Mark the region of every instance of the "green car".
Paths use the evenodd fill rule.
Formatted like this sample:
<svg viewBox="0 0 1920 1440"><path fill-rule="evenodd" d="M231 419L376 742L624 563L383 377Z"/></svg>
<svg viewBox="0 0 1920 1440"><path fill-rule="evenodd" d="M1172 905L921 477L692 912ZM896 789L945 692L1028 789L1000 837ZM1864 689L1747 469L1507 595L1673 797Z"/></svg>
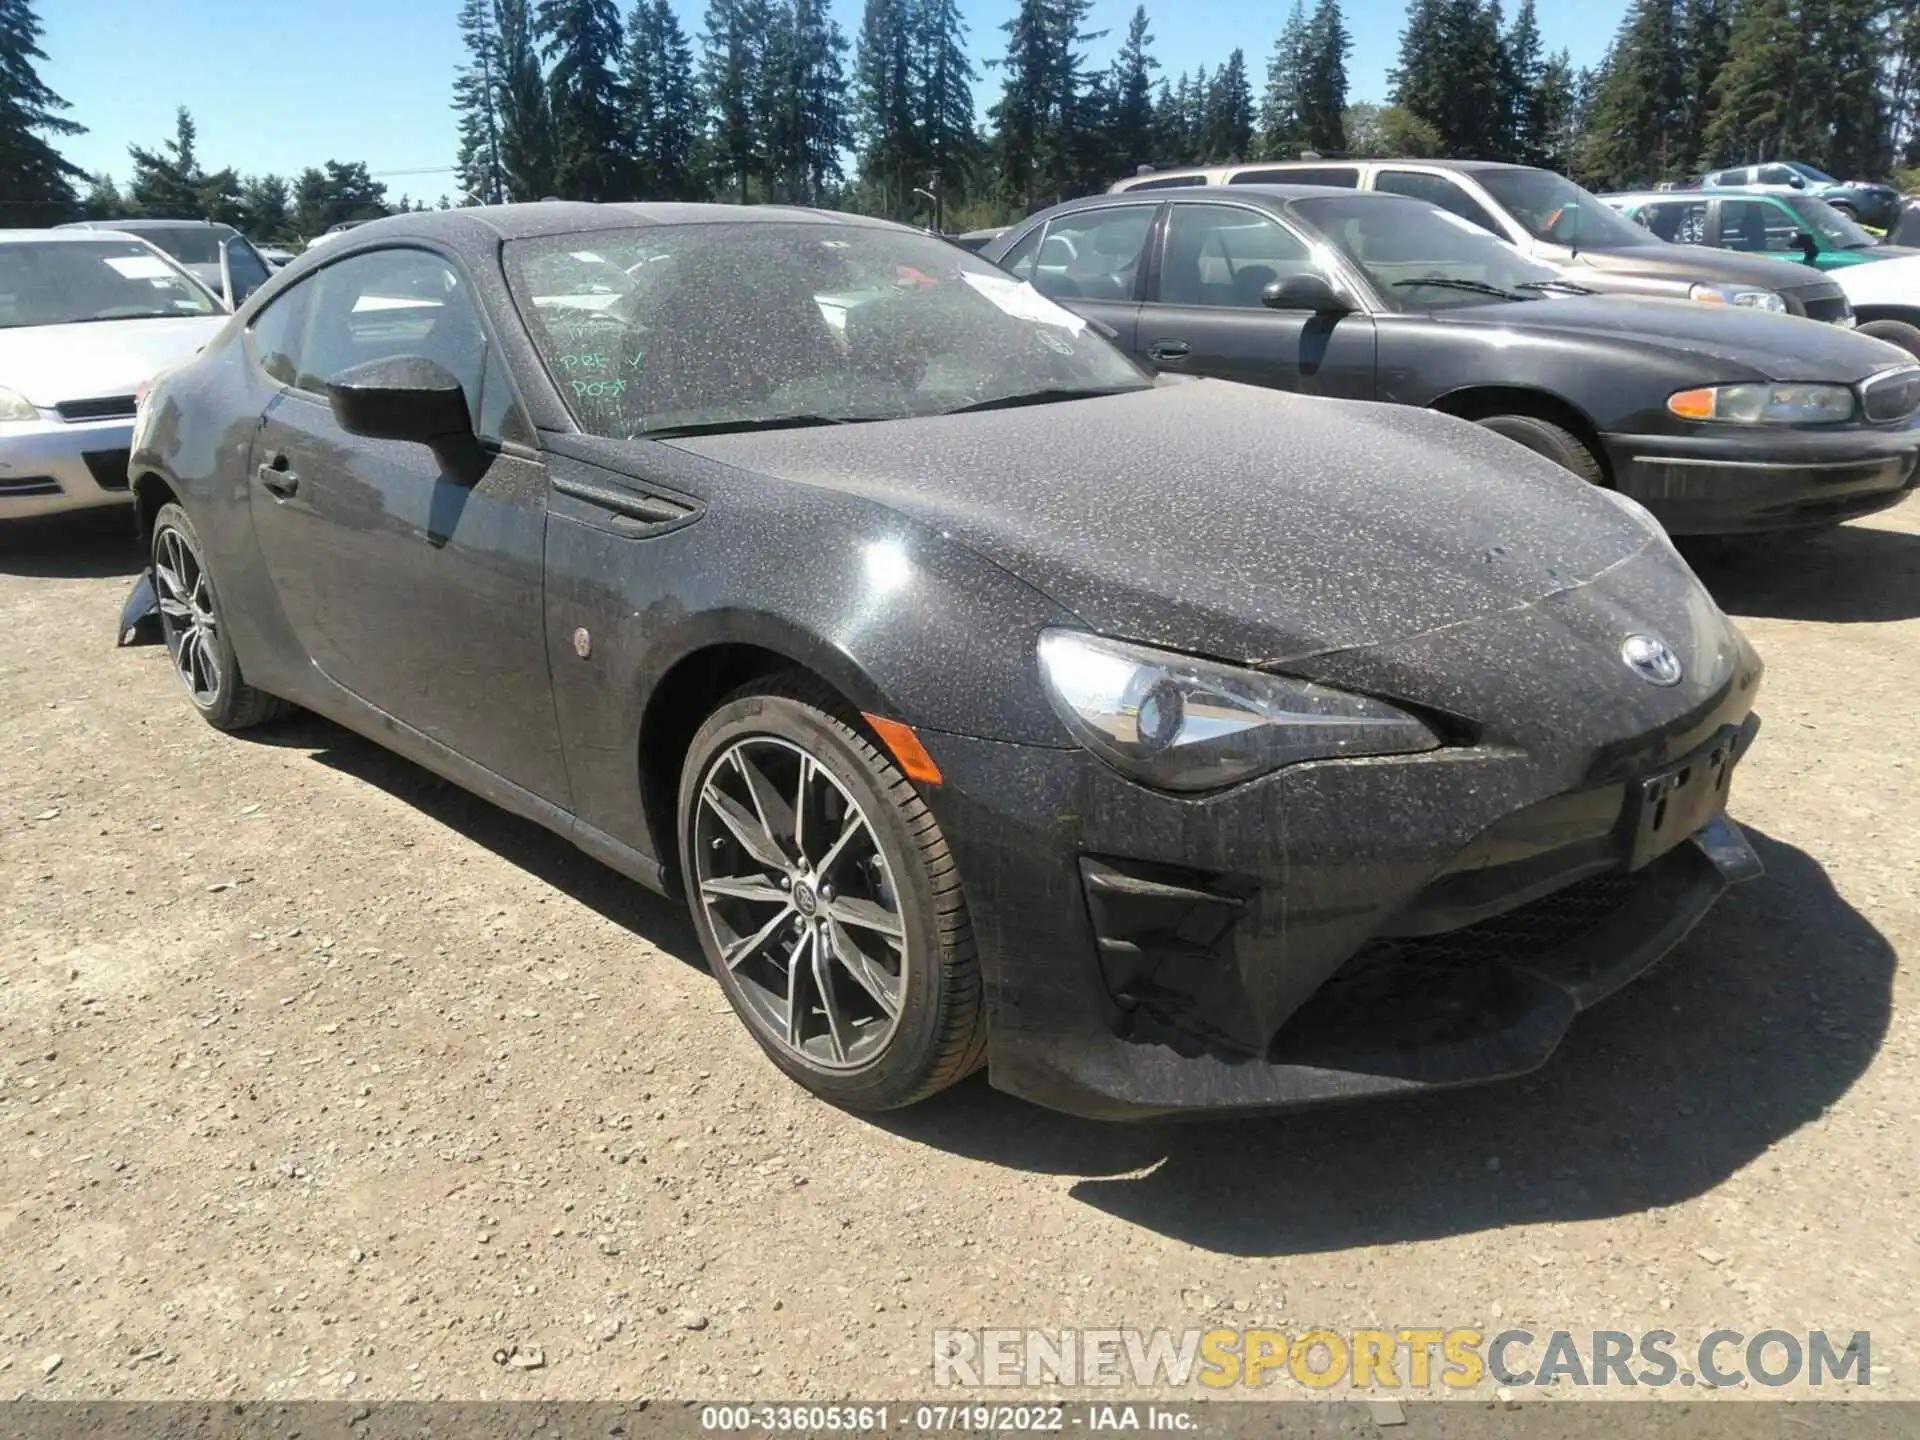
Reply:
<svg viewBox="0 0 1920 1440"><path fill-rule="evenodd" d="M1602 198L1663 240L1796 259L1823 270L1919 254L1920 250L1884 244L1820 198L1798 194L1778 195L1716 190L1673 191L1608 195Z"/></svg>

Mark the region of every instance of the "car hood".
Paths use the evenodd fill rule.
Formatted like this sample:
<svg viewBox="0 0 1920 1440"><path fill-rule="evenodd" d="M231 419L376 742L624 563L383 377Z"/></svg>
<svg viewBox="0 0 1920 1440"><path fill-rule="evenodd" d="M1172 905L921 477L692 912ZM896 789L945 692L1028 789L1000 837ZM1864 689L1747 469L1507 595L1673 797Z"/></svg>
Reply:
<svg viewBox="0 0 1920 1440"><path fill-rule="evenodd" d="M1853 266L1831 273L1830 278L1841 287L1855 310L1874 305L1894 305L1920 307L1920 253L1876 261L1872 264Z"/></svg>
<svg viewBox="0 0 1920 1440"><path fill-rule="evenodd" d="M161 370L187 360L217 333L229 317L222 315L121 320L0 330L0 385L22 394L41 409L73 400L131 394Z"/></svg>
<svg viewBox="0 0 1920 1440"><path fill-rule="evenodd" d="M1467 306L1434 313L1437 324L1504 330L1524 329L1598 336L1684 357L1690 374L1698 373L1700 355L1775 381L1840 380L1854 383L1887 366L1883 346L1838 325L1813 325L1801 317L1678 299L1618 296L1589 297L1553 297L1543 301Z"/></svg>
<svg viewBox="0 0 1920 1440"><path fill-rule="evenodd" d="M1709 282L1725 282L1773 289L1792 288L1806 283L1805 268L1795 261L1756 256L1702 246L1662 242L1653 244L1600 250L1579 250L1567 264L1584 264L1600 270Z"/></svg>
<svg viewBox="0 0 1920 1440"><path fill-rule="evenodd" d="M1224 382L1168 380L1139 393L969 415L674 440L668 443L735 468L873 498L1012 572L1101 633L1256 665L1277 665L1351 648L1378 645L1515 611L1582 586L1661 541L1604 494L1534 453L1466 422L1419 409L1308 398Z"/></svg>

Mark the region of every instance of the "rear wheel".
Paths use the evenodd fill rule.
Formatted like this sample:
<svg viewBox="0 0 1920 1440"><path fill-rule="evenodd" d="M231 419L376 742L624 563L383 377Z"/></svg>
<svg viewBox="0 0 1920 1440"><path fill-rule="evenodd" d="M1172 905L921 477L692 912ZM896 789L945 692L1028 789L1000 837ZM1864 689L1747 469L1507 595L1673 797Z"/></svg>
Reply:
<svg viewBox="0 0 1920 1440"><path fill-rule="evenodd" d="M178 503L162 506L153 524L151 555L160 625L173 669L193 705L208 722L221 730L240 730L284 716L291 708L284 701L246 684L234 654L225 617L204 558L205 552L193 523Z"/></svg>
<svg viewBox="0 0 1920 1440"><path fill-rule="evenodd" d="M1858 332L1900 347L1916 358L1920 360L1920 327L1900 320L1885 319L1862 323L1858 328Z"/></svg>
<svg viewBox="0 0 1920 1440"><path fill-rule="evenodd" d="M1482 417L1476 422L1554 461L1589 482L1598 485L1605 483L1605 473L1600 461L1581 439L1565 428L1534 416L1521 414L1504 414Z"/></svg>
<svg viewBox="0 0 1920 1440"><path fill-rule="evenodd" d="M678 808L688 897L706 957L730 1003L770 1058L800 1084L831 1102L856 1109L893 1109L929 1096L966 1076L984 1060L985 1030L981 979L955 865L933 816L892 760L843 717L834 698L797 683L761 685L722 704L695 734L683 769Z"/></svg>

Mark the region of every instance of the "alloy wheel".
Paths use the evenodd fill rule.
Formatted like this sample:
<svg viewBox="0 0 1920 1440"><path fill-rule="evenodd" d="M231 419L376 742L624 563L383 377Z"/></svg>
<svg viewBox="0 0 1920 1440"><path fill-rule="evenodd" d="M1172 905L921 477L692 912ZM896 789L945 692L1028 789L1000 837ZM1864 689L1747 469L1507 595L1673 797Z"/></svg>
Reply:
<svg viewBox="0 0 1920 1440"><path fill-rule="evenodd" d="M219 652L219 624L208 574L191 540L179 529L169 525L158 532L154 545L154 575L163 635L177 675L196 704L205 710L216 703L222 680Z"/></svg>
<svg viewBox="0 0 1920 1440"><path fill-rule="evenodd" d="M715 756L702 778L693 816L692 849L699 908L751 1022L769 1041L808 1067L841 1072L866 1066L885 1050L899 1024L907 980L908 948L892 864L862 806L814 755L783 738L754 736L739 740Z"/></svg>

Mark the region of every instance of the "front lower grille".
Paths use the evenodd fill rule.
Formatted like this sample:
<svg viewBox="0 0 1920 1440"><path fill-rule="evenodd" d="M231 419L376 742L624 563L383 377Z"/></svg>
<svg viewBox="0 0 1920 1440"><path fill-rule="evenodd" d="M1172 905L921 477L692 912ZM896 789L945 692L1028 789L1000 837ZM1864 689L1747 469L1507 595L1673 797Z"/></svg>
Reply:
<svg viewBox="0 0 1920 1440"><path fill-rule="evenodd" d="M102 490L125 491L129 488L130 451L126 449L85 452L82 457L96 483Z"/></svg>
<svg viewBox="0 0 1920 1440"><path fill-rule="evenodd" d="M1875 423L1890 423L1906 419L1920 408L1920 366L1902 366L1874 376L1861 386L1863 407L1866 417Z"/></svg>
<svg viewBox="0 0 1920 1440"><path fill-rule="evenodd" d="M1638 875L1610 872L1575 883L1539 899L1461 929L1423 936L1377 940L1364 947L1349 964L1370 959L1384 962L1462 964L1524 960L1545 956L1600 927L1632 897L1640 884Z"/></svg>
<svg viewBox="0 0 1920 1440"><path fill-rule="evenodd" d="M76 422L134 418L136 411L136 396L130 395L114 396L62 402L53 407L65 422Z"/></svg>
<svg viewBox="0 0 1920 1440"><path fill-rule="evenodd" d="M58 495L64 492L55 477L43 475L28 476L0 477L0 498L21 498Z"/></svg>

